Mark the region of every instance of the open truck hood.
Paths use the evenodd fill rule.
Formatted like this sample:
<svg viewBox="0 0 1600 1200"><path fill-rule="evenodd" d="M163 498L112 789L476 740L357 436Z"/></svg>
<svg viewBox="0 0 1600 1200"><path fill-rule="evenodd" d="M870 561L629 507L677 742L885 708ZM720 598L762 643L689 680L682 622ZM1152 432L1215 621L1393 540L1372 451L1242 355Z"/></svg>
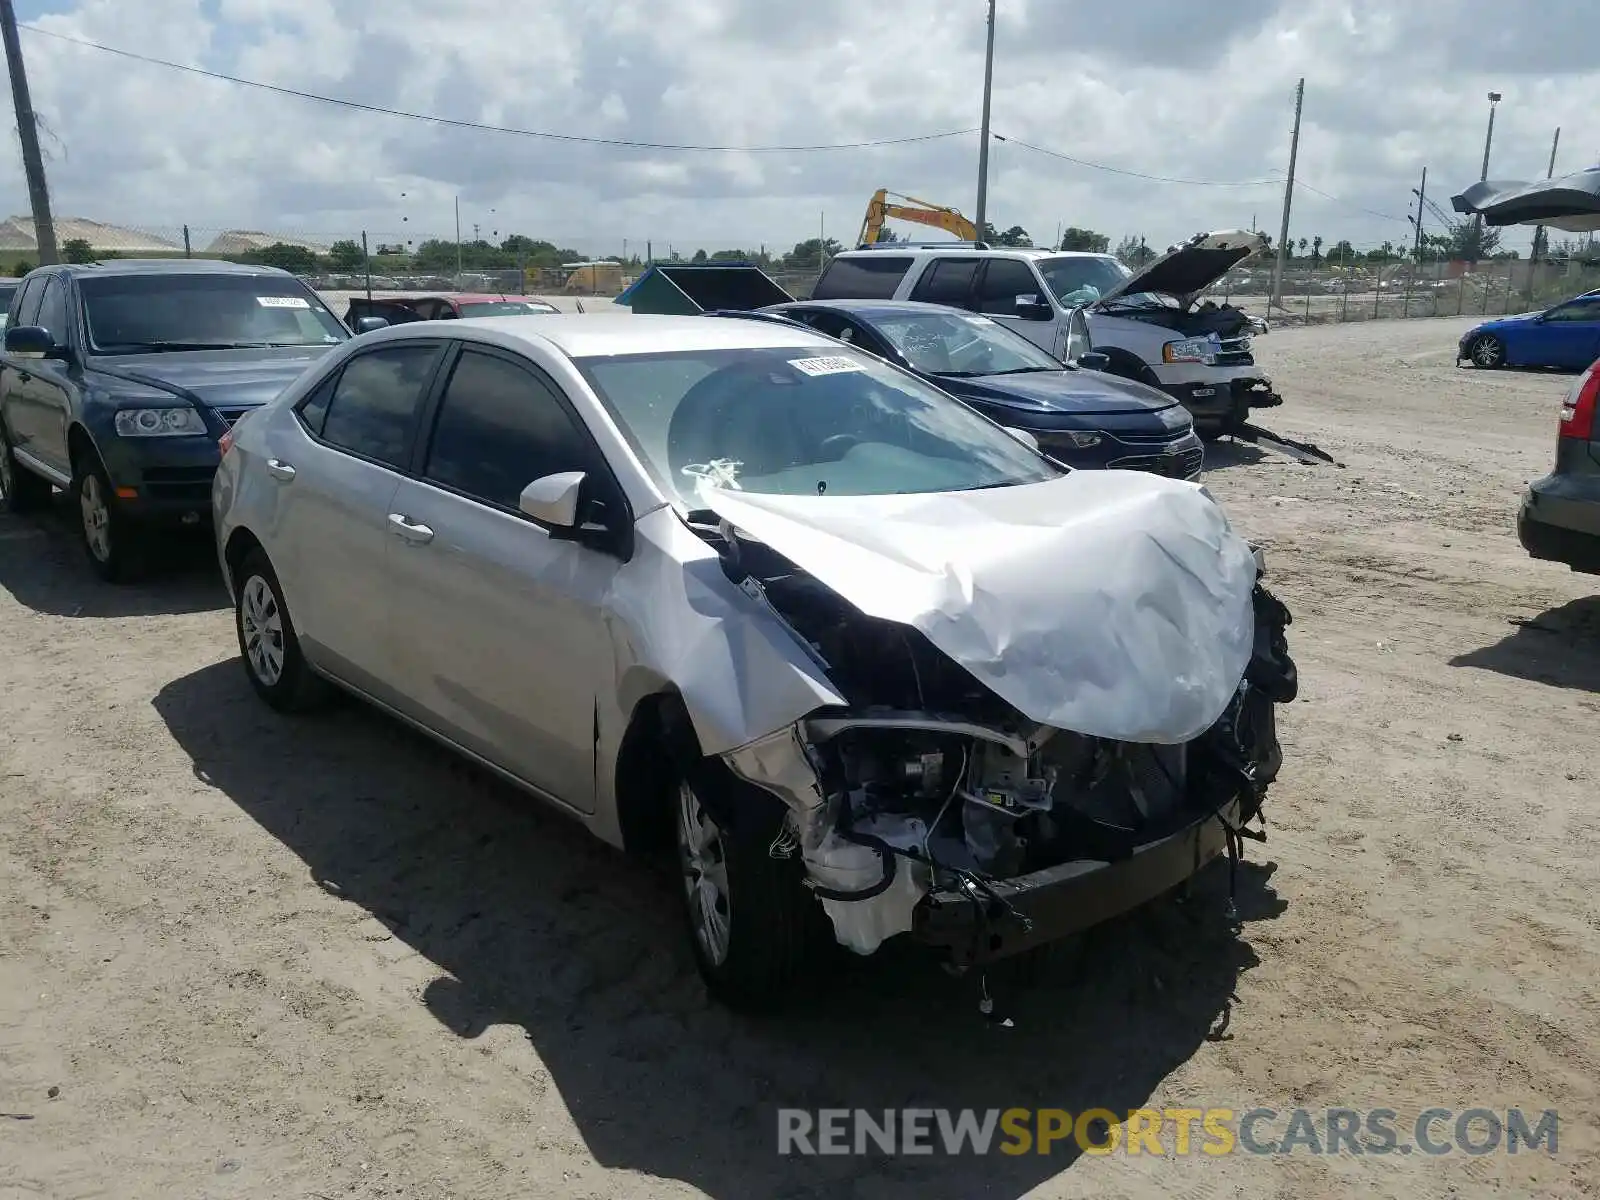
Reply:
<svg viewBox="0 0 1600 1200"><path fill-rule="evenodd" d="M1175 744L1195 738L1213 725L1234 696L1251 656L1256 558L1206 492L1194 485L1135 472L1085 471L1037 484L951 493L851 497L771 495L704 487L699 498L725 521L788 559L869 616L911 626L1024 716L1043 725L1120 741Z"/></svg>
<svg viewBox="0 0 1600 1200"><path fill-rule="evenodd" d="M1252 255L1266 249L1269 243L1267 235L1241 230L1226 230L1195 236L1186 243L1173 247L1165 254L1131 276L1119 286L1101 296L1091 307L1102 307L1122 296L1151 292L1176 298L1186 307L1230 269Z"/></svg>

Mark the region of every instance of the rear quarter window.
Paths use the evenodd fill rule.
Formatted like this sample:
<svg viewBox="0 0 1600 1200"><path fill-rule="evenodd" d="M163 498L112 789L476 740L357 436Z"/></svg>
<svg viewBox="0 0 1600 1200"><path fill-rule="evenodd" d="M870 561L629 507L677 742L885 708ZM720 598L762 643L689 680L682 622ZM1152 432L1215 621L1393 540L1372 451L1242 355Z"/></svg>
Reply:
<svg viewBox="0 0 1600 1200"><path fill-rule="evenodd" d="M852 258L837 258L832 261L818 281L812 292L812 299L892 299L913 260L908 256L880 256L875 254Z"/></svg>

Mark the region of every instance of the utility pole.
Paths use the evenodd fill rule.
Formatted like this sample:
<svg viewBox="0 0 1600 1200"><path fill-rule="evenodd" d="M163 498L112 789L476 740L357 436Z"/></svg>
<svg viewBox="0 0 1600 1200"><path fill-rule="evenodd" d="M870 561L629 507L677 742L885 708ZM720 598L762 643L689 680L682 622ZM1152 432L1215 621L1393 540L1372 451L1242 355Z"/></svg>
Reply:
<svg viewBox="0 0 1600 1200"><path fill-rule="evenodd" d="M1302 112L1305 81L1303 77L1297 82L1294 121L1288 170L1283 203L1280 235L1273 274L1270 307L1274 304L1281 306L1281 287L1289 230L1290 216Z"/></svg>
<svg viewBox="0 0 1600 1200"><path fill-rule="evenodd" d="M1546 237L1545 227L1541 225L1535 227L1530 255L1530 262L1528 282L1528 295L1530 303L1535 292L1535 276L1542 245ZM1561 130L1557 127L1554 134L1547 169L1547 180L1553 177L1553 173Z"/></svg>
<svg viewBox="0 0 1600 1200"><path fill-rule="evenodd" d="M1425 211L1427 168L1423 166L1420 187L1416 191L1418 200L1415 224L1414 258L1419 264L1422 259L1423 231L1423 219Z"/></svg>
<svg viewBox="0 0 1600 1200"><path fill-rule="evenodd" d="M457 286L460 287L460 277L463 271L463 265L460 218L459 194L455 198L455 236L457 248Z"/></svg>
<svg viewBox="0 0 1600 1200"><path fill-rule="evenodd" d="M0 34L3 38L34 225L39 265L56 264L59 258L35 116L32 105L20 43L16 16L12 0L0 0Z"/></svg>
<svg viewBox="0 0 1600 1200"><path fill-rule="evenodd" d="M986 226L988 170L995 29L996 0L989 0L987 24L987 45L985 63L979 157L979 172L975 223L979 242L983 240Z"/></svg>
<svg viewBox="0 0 1600 1200"><path fill-rule="evenodd" d="M190 229L186 223L183 227L184 255L186 259L192 257Z"/></svg>

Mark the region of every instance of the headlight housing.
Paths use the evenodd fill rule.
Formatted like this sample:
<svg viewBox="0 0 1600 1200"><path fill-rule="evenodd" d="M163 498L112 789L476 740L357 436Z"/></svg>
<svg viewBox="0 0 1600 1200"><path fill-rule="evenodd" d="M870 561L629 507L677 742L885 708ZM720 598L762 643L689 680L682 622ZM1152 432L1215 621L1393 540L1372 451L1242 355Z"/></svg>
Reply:
<svg viewBox="0 0 1600 1200"><path fill-rule="evenodd" d="M1058 436L1073 447L1079 449L1086 449L1100 444L1104 439L1101 433L1094 431L1069 431L1060 431Z"/></svg>
<svg viewBox="0 0 1600 1200"><path fill-rule="evenodd" d="M123 409L115 412L114 425L117 435L125 437L207 436L208 430L199 412L191 406L176 407Z"/></svg>
<svg viewBox="0 0 1600 1200"><path fill-rule="evenodd" d="M1220 342L1211 336L1184 339L1164 344L1162 354L1164 363L1198 363L1210 365L1215 363L1216 356L1220 349Z"/></svg>

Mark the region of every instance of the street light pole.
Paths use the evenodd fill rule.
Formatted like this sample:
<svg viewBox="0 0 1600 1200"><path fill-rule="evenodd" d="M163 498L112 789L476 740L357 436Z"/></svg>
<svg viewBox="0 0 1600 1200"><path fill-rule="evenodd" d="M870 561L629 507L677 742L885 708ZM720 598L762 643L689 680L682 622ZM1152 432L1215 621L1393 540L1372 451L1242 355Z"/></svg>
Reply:
<svg viewBox="0 0 1600 1200"><path fill-rule="evenodd" d="M1480 178L1480 182L1487 180L1495 117L1496 105L1502 100L1502 93L1491 91L1487 95L1490 107ZM1483 219L1481 213L1474 216L1472 250L1475 262L1480 252L1479 248Z"/></svg>
<svg viewBox="0 0 1600 1200"><path fill-rule="evenodd" d="M983 241L986 223L993 64L994 54L996 0L988 0L987 42L984 77L979 158L979 172L975 221L978 240Z"/></svg>

